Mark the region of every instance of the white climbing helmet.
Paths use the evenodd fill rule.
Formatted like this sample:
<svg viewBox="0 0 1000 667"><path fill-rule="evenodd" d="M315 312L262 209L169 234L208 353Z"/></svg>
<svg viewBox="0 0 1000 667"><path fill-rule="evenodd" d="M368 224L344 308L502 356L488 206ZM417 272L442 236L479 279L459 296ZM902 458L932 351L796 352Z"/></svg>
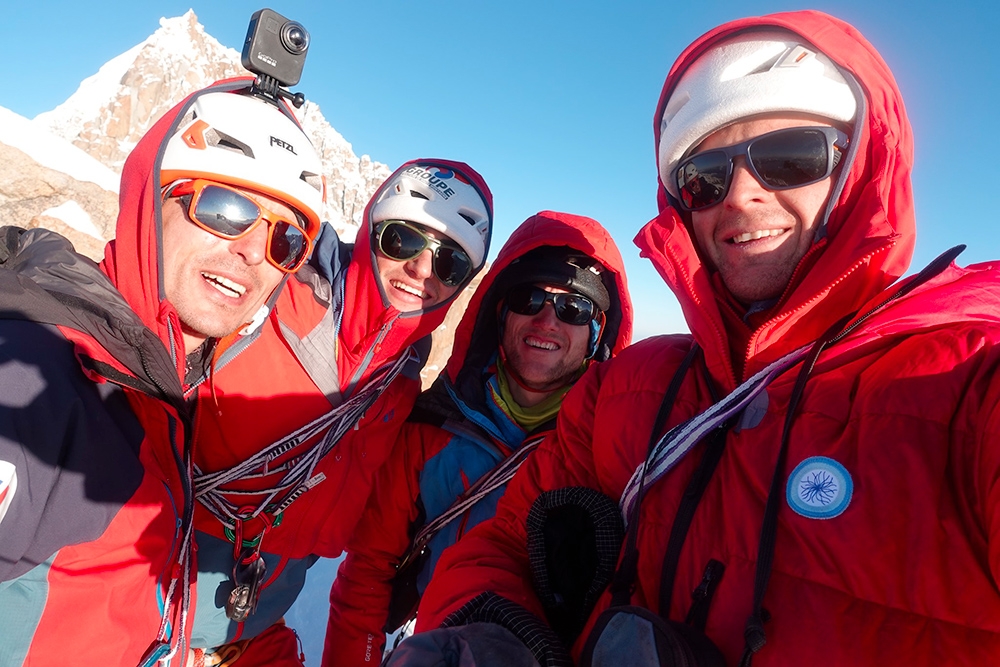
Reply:
<svg viewBox="0 0 1000 667"><path fill-rule="evenodd" d="M661 118L658 163L661 182L674 197L678 197L675 173L679 162L708 136L717 130L740 120L763 114L782 111L806 113L845 123L852 122L857 111L857 100L843 75L832 61L793 33L785 30L772 29L744 33L719 43L705 52L686 69L670 95Z"/></svg>
<svg viewBox="0 0 1000 667"><path fill-rule="evenodd" d="M412 222L442 233L457 243L468 255L477 269L484 264L491 223L489 208L476 188L460 173L447 166L426 162L418 162L407 166L390 177L382 187L371 213L371 225L387 220L400 220Z"/></svg>
<svg viewBox="0 0 1000 667"><path fill-rule="evenodd" d="M308 220L307 234L314 240L320 231L322 206L325 199L325 186L320 158L309 140L297 123L272 104L251 96L229 92L208 92L195 99L166 145L160 166L161 187L181 179L205 178L261 193L284 203L303 214Z"/></svg>

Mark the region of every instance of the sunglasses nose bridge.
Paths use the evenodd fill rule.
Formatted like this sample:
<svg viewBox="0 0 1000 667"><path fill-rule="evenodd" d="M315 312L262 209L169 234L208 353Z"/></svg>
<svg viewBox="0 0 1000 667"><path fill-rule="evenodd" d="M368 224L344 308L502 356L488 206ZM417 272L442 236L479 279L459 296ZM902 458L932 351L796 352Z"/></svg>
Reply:
<svg viewBox="0 0 1000 667"><path fill-rule="evenodd" d="M255 266L260 264L266 259L269 240L272 228L272 223L260 217L253 225L237 238L229 241L229 251L234 254L239 255L247 265Z"/></svg>
<svg viewBox="0 0 1000 667"><path fill-rule="evenodd" d="M423 279L430 278L433 272L434 249L428 244L413 257L404 262L405 269L416 277Z"/></svg>
<svg viewBox="0 0 1000 667"><path fill-rule="evenodd" d="M760 192L768 190L766 184L758 173L747 155L733 157L730 166L727 188L722 201L732 198L737 202L747 198L757 198Z"/></svg>
<svg viewBox="0 0 1000 667"><path fill-rule="evenodd" d="M556 328L559 324L560 320L557 314L553 294L546 292L544 300L538 310L530 316L535 325L551 329Z"/></svg>

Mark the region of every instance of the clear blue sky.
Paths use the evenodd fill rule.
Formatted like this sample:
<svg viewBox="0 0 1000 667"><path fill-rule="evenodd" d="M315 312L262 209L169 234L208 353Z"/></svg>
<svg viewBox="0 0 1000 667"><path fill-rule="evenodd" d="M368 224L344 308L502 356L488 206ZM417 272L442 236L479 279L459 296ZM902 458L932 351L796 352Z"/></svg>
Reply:
<svg viewBox="0 0 1000 667"><path fill-rule="evenodd" d="M546 207L592 216L608 226L623 252L637 309L637 337L685 328L672 296L631 243L636 231L655 214L655 178L651 118L664 76L679 51L701 33L730 18L812 6L852 22L879 49L897 77L916 135L915 189L919 232L915 265L922 265L949 245L968 243L961 264L1000 257L1000 236L992 199L1000 177L1000 57L997 50L1000 17L997 2L851 0L804 5L780 1L706 2L702 3L511 0L502 3L312 2L276 1L271 8L306 25L314 38L299 90L321 105L326 117L356 149L392 166L415 157L435 156L464 160L482 172L494 191L497 215L494 250L524 218ZM179 16L192 7L209 33L228 46L240 49L250 14L263 5L236 1L203 3L107 1L90 3L28 0L6 4L0 34L5 55L0 104L28 117L52 108L72 94L81 80L156 30L160 16Z"/></svg>

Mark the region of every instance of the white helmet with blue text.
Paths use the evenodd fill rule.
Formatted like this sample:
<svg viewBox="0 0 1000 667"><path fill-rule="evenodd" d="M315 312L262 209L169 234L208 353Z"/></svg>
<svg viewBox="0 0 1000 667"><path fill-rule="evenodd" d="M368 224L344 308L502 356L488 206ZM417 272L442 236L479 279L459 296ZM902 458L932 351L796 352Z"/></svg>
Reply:
<svg viewBox="0 0 1000 667"><path fill-rule="evenodd" d="M386 220L401 220L415 223L445 235L458 244L469 256L476 270L484 264L490 235L491 217L489 207L478 190L459 172L444 165L417 162L396 173L382 187L371 212L371 221L373 225Z"/></svg>

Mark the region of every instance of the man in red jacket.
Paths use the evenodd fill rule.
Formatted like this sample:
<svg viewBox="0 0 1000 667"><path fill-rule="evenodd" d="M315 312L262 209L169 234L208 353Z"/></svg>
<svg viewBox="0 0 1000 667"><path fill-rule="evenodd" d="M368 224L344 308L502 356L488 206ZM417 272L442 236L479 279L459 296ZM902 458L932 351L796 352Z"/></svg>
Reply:
<svg viewBox="0 0 1000 667"><path fill-rule="evenodd" d="M318 234L323 196L320 158L286 106L251 93L246 80L223 83L192 95L157 122L131 153L124 167L116 235L99 266L75 253L67 240L45 229L0 231L0 553L0 609L4 610L0 644L0 665L121 665L184 664L188 656L192 612L194 495L190 471L194 433L192 408L184 396L206 341L239 335L287 276L302 267Z"/></svg>
<svg viewBox="0 0 1000 667"><path fill-rule="evenodd" d="M564 401L554 437L543 442L510 485L495 515L443 555L418 612L418 630L446 627L416 639L413 652L397 651L398 664L418 664L434 651L475 659L481 646L545 664L659 665L672 653L700 665L848 665L997 664L1000 660L1000 279L995 264L958 268L954 249L904 281L916 233L911 189L912 137L898 89L882 57L851 26L819 12L805 11L734 21L706 33L682 53L667 77L653 121L659 169L659 214L635 239L680 301L692 334L647 339L584 375ZM612 581L594 579L571 624L556 625L553 611L573 588L554 597L539 584L581 565L581 559L532 550L530 537L544 499L579 486L601 492L618 504L625 537L610 549L621 559Z"/></svg>
<svg viewBox="0 0 1000 667"><path fill-rule="evenodd" d="M383 652L385 631L391 632L411 616L442 552L480 522L492 516L507 482L543 436L551 432L564 395L593 361L603 361L621 351L630 341L632 320L622 258L610 235L596 220L547 210L529 218L512 234L478 288L456 330L453 353L443 374L421 397L398 437L392 456L378 474L372 496L349 546L331 593L331 609L323 665L364 665L378 660Z"/></svg>

